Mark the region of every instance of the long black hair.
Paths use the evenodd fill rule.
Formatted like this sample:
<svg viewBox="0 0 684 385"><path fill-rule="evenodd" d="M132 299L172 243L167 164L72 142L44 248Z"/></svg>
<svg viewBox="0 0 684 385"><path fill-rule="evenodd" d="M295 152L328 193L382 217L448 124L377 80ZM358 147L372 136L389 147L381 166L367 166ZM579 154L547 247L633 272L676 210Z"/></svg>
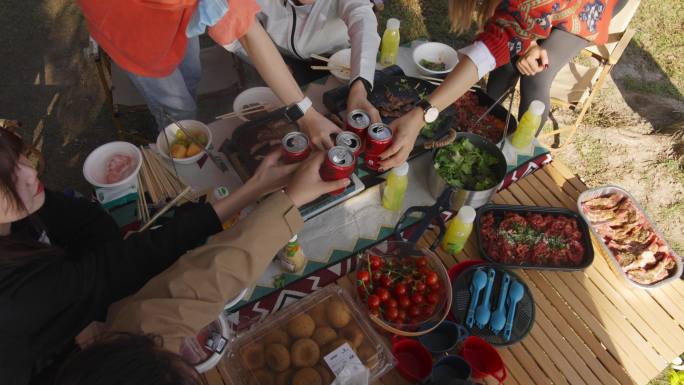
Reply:
<svg viewBox="0 0 684 385"><path fill-rule="evenodd" d="M83 350L69 357L56 376L55 385L201 385L202 383L193 367L183 360L179 355L165 349L161 346L160 338L154 336L122 333L114 333L106 336L88 346Z"/></svg>
<svg viewBox="0 0 684 385"><path fill-rule="evenodd" d="M4 128L0 128L0 194L6 199L8 208L16 210L26 210L22 200L16 189L16 182L15 177L20 157L26 153L26 147L20 136L11 130ZM62 254L61 249L33 240L20 238L11 234L6 236L0 236L0 268L5 267L22 265L51 256Z"/></svg>

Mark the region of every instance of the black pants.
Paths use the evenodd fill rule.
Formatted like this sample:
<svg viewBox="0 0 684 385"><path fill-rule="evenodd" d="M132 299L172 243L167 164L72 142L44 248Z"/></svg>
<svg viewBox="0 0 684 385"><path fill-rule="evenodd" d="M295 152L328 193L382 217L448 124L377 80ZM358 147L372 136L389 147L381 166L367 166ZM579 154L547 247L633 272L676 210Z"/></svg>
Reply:
<svg viewBox="0 0 684 385"><path fill-rule="evenodd" d="M553 81L560 69L564 66L584 48L589 44L587 40L562 30L553 29L549 37L538 44L547 51L549 64L548 68L532 76L522 76L520 81L521 99L517 118L520 119L533 100L541 100L546 106L539 128L543 127L548 117L550 102L550 89ZM517 80L519 74L513 63L518 59L513 57L512 62L496 69L490 73L486 92L496 100Z"/></svg>

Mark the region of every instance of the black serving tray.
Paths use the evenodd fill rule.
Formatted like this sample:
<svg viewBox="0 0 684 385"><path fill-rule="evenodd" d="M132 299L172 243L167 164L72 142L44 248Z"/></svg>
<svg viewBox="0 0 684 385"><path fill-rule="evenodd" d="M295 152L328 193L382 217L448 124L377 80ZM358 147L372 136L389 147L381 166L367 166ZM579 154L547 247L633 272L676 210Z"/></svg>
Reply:
<svg viewBox="0 0 684 385"><path fill-rule="evenodd" d="M530 206L514 205L498 205L490 204L482 207L477 210L477 215L475 223L475 232L477 245L482 258L496 265L514 269L518 268L525 269L549 270L558 271L582 271L592 264L594 257L594 252L587 224L580 215L570 210L563 208L557 208ZM578 224L582 237L582 244L585 250L582 262L578 265L566 266L537 265L527 264L510 264L498 262L489 256L484 249L480 235L480 220L482 216L489 212L494 212L495 219L498 223L505 212L550 214L556 216L561 216L573 218Z"/></svg>

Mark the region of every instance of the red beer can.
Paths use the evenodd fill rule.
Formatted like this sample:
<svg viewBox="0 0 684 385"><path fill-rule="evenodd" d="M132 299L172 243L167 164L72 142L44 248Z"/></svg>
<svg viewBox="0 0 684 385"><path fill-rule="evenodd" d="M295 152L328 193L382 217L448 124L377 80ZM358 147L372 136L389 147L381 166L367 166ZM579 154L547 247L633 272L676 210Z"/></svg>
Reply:
<svg viewBox="0 0 684 385"><path fill-rule="evenodd" d="M370 115L366 112L359 109L350 111L347 115L346 124L346 130L356 133L361 139L365 138L367 129L371 123Z"/></svg>
<svg viewBox="0 0 684 385"><path fill-rule="evenodd" d="M351 131L346 131L338 134L335 140L336 142L336 146L340 146L349 148L352 152L355 158L359 156L361 152L362 148L362 142L359 136L355 133Z"/></svg>
<svg viewBox="0 0 684 385"><path fill-rule="evenodd" d="M367 133L365 155L365 163L368 168L376 171L379 169L380 155L391 146L393 135L391 128L383 123L376 123L368 126Z"/></svg>
<svg viewBox="0 0 684 385"><path fill-rule="evenodd" d="M350 177L355 169L356 164L356 160L350 149L342 146L335 146L328 150L327 156L320 170L320 176L325 181L331 181L338 180ZM343 192L344 188L330 192L330 195L337 195Z"/></svg>
<svg viewBox="0 0 684 385"><path fill-rule="evenodd" d="M307 158L310 153L309 139L304 133L295 131L287 134L281 140L282 145L283 161L288 164L299 162Z"/></svg>

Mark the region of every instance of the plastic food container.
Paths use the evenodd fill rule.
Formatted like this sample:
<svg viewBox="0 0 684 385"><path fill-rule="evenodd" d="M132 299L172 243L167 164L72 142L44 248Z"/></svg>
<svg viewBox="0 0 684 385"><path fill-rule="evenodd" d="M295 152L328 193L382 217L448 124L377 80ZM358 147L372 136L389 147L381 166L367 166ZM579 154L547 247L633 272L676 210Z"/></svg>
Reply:
<svg viewBox="0 0 684 385"><path fill-rule="evenodd" d="M587 224L583 218L578 214L567 209L530 206L508 205L487 205L478 209L477 216L475 223L475 232L478 248L481 256L486 260L492 263L505 267L514 269L518 268L527 269L549 270L562 271L580 271L585 269L593 263L594 254ZM571 218L576 221L582 237L581 243L584 249L584 254L581 261L578 265L543 265L528 263L517 264L513 263L502 263L489 256L485 249L481 235L481 220L482 216L490 212L494 215L497 226L505 213L510 212L514 212L520 214L534 213Z"/></svg>
<svg viewBox="0 0 684 385"><path fill-rule="evenodd" d="M587 224L607 255L609 255L614 267L624 278L628 282L636 287L650 289L658 287L671 282L677 279L682 275L683 267L682 258L672 248L655 225L653 220L651 219L633 196L619 186L609 185L587 190L580 194L577 200L578 211ZM613 193L620 194L630 200L647 221L655 233L669 249L675 260L676 266L675 271L667 278L653 284L647 285L636 282L629 278L620 265L616 257L608 247L603 238L597 231L592 223L585 215L583 209L583 203L587 201L604 195L613 194Z"/></svg>
<svg viewBox="0 0 684 385"><path fill-rule="evenodd" d="M201 330L195 338L186 338L181 348L180 354L189 362L193 363L196 369L199 373L203 373L215 367L227 349L227 345L231 337L231 330L228 325L227 321L222 314L218 319Z"/></svg>
<svg viewBox="0 0 684 385"><path fill-rule="evenodd" d="M370 384L394 367L392 352L362 314L348 293L338 285L330 285L313 293L280 311L270 315L247 331L241 334L231 343L230 351L219 364L219 370L234 385L299 384L311 385L320 378L323 385L329 385L335 378L333 372L341 370L347 360L359 360L370 369ZM348 358L339 360L342 355Z"/></svg>

